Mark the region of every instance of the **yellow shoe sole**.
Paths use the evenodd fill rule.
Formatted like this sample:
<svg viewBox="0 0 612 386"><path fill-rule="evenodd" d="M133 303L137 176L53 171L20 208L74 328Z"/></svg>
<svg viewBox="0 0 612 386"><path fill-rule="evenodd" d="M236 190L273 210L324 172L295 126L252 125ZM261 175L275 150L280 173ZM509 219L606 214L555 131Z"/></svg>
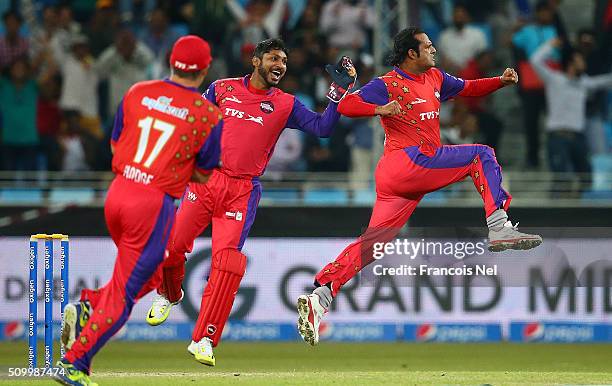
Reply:
<svg viewBox="0 0 612 386"><path fill-rule="evenodd" d="M194 355L195 358L198 362L208 366L214 367L216 362L216 361L213 355L213 357L202 356L195 354L197 355Z"/></svg>

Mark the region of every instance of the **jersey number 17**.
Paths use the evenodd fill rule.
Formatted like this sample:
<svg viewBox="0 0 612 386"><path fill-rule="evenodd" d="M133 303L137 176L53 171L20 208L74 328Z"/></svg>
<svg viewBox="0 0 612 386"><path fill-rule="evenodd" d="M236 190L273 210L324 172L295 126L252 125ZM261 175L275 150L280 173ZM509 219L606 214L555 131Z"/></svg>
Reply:
<svg viewBox="0 0 612 386"><path fill-rule="evenodd" d="M137 150L133 161L136 163L142 163L148 146L151 129L161 131L161 134L157 140L150 153L144 162L143 166L149 168L158 156L172 135L176 126L169 123L149 116L138 121L138 126L141 130Z"/></svg>

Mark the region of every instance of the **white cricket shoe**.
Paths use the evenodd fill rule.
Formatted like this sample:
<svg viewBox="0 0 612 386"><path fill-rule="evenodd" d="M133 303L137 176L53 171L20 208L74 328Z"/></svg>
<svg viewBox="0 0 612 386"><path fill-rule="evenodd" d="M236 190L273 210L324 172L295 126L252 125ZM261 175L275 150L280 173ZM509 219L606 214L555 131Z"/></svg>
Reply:
<svg viewBox="0 0 612 386"><path fill-rule="evenodd" d="M195 345L192 347L194 352L193 354L196 361L209 366L215 366L216 361L213 352L212 341L211 339L204 337L198 343L191 342ZM190 343L190 347L192 346Z"/></svg>
<svg viewBox="0 0 612 386"><path fill-rule="evenodd" d="M75 302L67 304L63 312L60 342L64 349L66 351L70 350L73 344L87 323L92 312L92 308L89 301L85 300L86 301Z"/></svg>
<svg viewBox="0 0 612 386"><path fill-rule="evenodd" d="M539 235L522 233L518 231L518 222L514 226L510 221L506 221L506 223L498 230L489 229L489 251L494 252L500 252L507 249L520 250L526 250L534 248L538 246L542 243L542 237Z"/></svg>
<svg viewBox="0 0 612 386"><path fill-rule="evenodd" d="M196 349L197 342L196 344L196 342L192 340L189 345L188 344L187 350L191 355L195 355Z"/></svg>
<svg viewBox="0 0 612 386"><path fill-rule="evenodd" d="M302 295L298 298L297 307L299 317L297 325L299 332L305 342L313 346L319 343L319 329L321 320L323 316L327 311L320 303L318 295L314 294Z"/></svg>
<svg viewBox="0 0 612 386"><path fill-rule="evenodd" d="M172 306L179 304L182 300L185 292L181 291L181 298L176 302L170 302L164 295L158 294L155 297L147 315L146 320L149 325L153 326L157 326L163 323L168 317L170 313Z"/></svg>

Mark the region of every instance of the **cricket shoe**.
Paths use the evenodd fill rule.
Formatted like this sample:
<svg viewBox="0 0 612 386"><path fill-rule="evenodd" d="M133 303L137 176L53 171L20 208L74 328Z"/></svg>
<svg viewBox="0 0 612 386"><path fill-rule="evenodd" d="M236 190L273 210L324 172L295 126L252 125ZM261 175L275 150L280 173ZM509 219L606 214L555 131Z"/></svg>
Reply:
<svg viewBox="0 0 612 386"><path fill-rule="evenodd" d="M216 361L213 353L212 340L205 337L200 340L199 342L190 344L193 350L193 354L196 361L209 366L215 366ZM188 346L188 351L192 352L189 348Z"/></svg>
<svg viewBox="0 0 612 386"><path fill-rule="evenodd" d="M489 229L489 251L494 252L500 252L508 249L519 250L526 250L534 248L538 246L542 243L542 237L539 235L522 233L518 231L518 222L514 226L510 221L506 221L504 225L498 230Z"/></svg>
<svg viewBox="0 0 612 386"><path fill-rule="evenodd" d="M299 317L297 325L299 333L305 342L313 346L319 343L319 329L321 320L323 316L327 311L320 303L318 295L314 294L302 295L298 298L297 307Z"/></svg>
<svg viewBox="0 0 612 386"><path fill-rule="evenodd" d="M92 312L92 308L89 301L85 300L85 301L71 303L67 304L64 310L62 318L61 336L60 340L65 351L70 350L74 342L81 332L87 323Z"/></svg>
<svg viewBox="0 0 612 386"><path fill-rule="evenodd" d="M148 312L146 319L147 323L152 326L157 326L163 323L168 317L170 313L172 306L179 304L182 300L184 296L184 293L181 289L181 295L180 299L176 302L170 302L165 296L161 294L157 294L154 298L153 303Z"/></svg>
<svg viewBox="0 0 612 386"><path fill-rule="evenodd" d="M195 356L195 355L197 344L196 342L192 340L189 345L188 344L187 350L191 355Z"/></svg>
<svg viewBox="0 0 612 386"><path fill-rule="evenodd" d="M58 371L53 376L54 380L64 385L73 386L98 386L98 384L92 381L86 373L75 368L70 362L65 359L61 359L61 360L57 362L56 367Z"/></svg>

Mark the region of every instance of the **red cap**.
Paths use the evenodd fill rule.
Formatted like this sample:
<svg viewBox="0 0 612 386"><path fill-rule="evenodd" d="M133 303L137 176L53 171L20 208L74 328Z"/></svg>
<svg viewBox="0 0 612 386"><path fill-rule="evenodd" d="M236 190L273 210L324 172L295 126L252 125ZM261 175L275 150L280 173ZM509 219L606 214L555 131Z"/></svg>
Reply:
<svg viewBox="0 0 612 386"><path fill-rule="evenodd" d="M209 44L203 39L194 35L187 35L178 39L175 43L172 50L170 58L170 66L179 70L187 72L193 72L202 70L209 66L212 59Z"/></svg>

